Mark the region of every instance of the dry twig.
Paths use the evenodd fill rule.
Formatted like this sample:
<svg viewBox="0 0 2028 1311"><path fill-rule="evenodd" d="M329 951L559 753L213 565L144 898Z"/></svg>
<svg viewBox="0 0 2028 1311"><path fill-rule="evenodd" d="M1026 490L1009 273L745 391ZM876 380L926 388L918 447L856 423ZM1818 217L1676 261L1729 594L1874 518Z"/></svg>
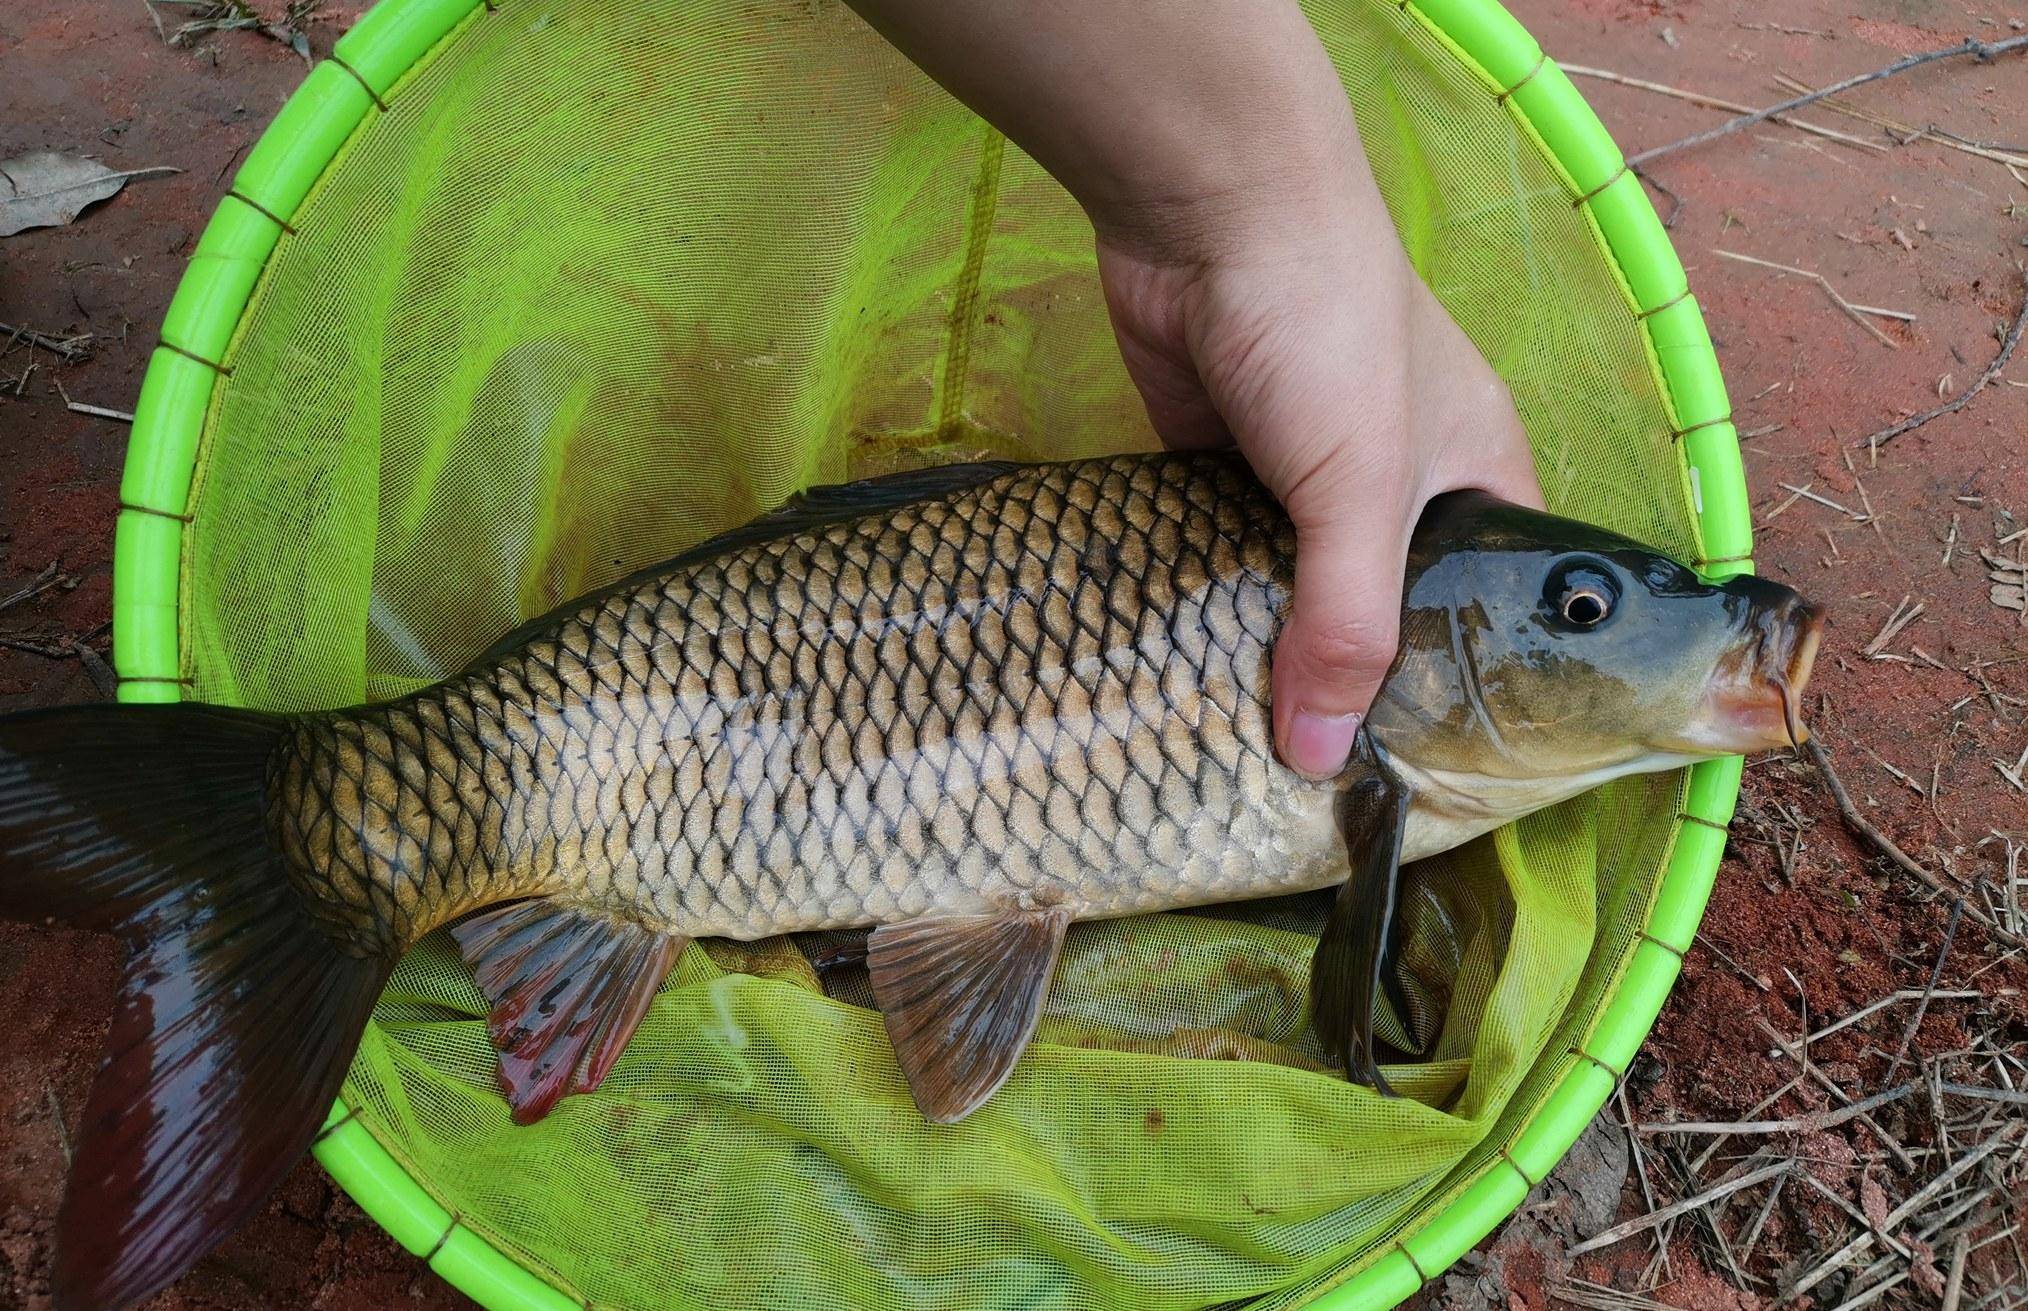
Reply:
<svg viewBox="0 0 2028 1311"><path fill-rule="evenodd" d="M2028 1092L2016 1090L1945 1082L1937 1085L1942 1093L1974 1099L2000 1102L2013 1105L2028 1106Z"/></svg>
<svg viewBox="0 0 2028 1311"><path fill-rule="evenodd" d="M1591 1238L1570 1248L1568 1254L1573 1257L1611 1245L1625 1238L1655 1227L1666 1221L1695 1211L1717 1200L1780 1175L1787 1174L1796 1168L1794 1162L1785 1160L1759 1169L1720 1184L1662 1209L1612 1227Z"/></svg>
<svg viewBox="0 0 2028 1311"><path fill-rule="evenodd" d="M1824 108L1883 128L1903 146L1929 139L1950 148L2013 168L2028 162L2018 151L2011 153L2002 148L1967 140L1934 125L1918 128L1872 110L1827 98L1823 103ZM1775 81L1786 89L1808 94L1816 89L1787 74L1776 74Z"/></svg>
<svg viewBox="0 0 2028 1311"><path fill-rule="evenodd" d="M68 642L60 643L14 633L0 633L0 649L8 649L55 659L65 659L74 656L73 648Z"/></svg>
<svg viewBox="0 0 2028 1311"><path fill-rule="evenodd" d="M1774 23L1734 22L1734 26L1747 30L1769 31L1782 34L1811 36L1827 38L1834 36L1832 32L1825 30L1800 27Z"/></svg>
<svg viewBox="0 0 2028 1311"><path fill-rule="evenodd" d="M1865 84L1902 73L1934 61L1955 57L1974 56L1983 62L2018 49L2028 48L2028 34L1989 43L1970 38L1959 45L1909 56L1877 70L1845 79L1826 87L1733 119L1710 130L1636 154L1628 159L1629 165L1639 165L1669 154L1726 136Z"/></svg>
<svg viewBox="0 0 2028 1311"><path fill-rule="evenodd" d="M1860 655L1870 658L1876 657L1905 628L1924 613L1926 606L1921 602L1909 608L1910 595L1905 595L1878 632L1861 650Z"/></svg>
<svg viewBox="0 0 2028 1311"><path fill-rule="evenodd" d="M74 1160L74 1147L59 1103L56 1097L53 1086L45 1082L45 1094L47 1106L67 1166Z"/></svg>
<svg viewBox="0 0 2028 1311"><path fill-rule="evenodd" d="M2009 1143L2022 1126L2021 1121L2005 1126L1948 1168L1888 1215L1880 1229L1890 1232L1903 1220L1921 1208L1963 1174ZM1869 1232L1860 1235L1781 1292L1784 1303L1798 1298L1872 1244L1874 1235Z"/></svg>
<svg viewBox="0 0 2028 1311"><path fill-rule="evenodd" d="M75 363L89 358L92 334L83 334L61 338L23 327L0 323L0 334L4 334L7 340L4 346L10 346L17 341L24 341L57 354L67 362Z"/></svg>
<svg viewBox="0 0 2028 1311"><path fill-rule="evenodd" d="M1867 516L1855 512L1835 501L1811 490L1814 484L1799 487L1780 481L1777 485L1799 497L1839 512L1856 522L1864 522Z"/></svg>
<svg viewBox="0 0 2028 1311"><path fill-rule="evenodd" d="M1868 314L1912 322L1915 317L1902 312L1861 305L1849 301L1826 279L1819 273L1735 252L1714 248L1713 253L1723 258L1766 268L1815 282L1829 297L1840 310L1885 346L1898 350L1898 343L1879 330L1864 316Z"/></svg>
<svg viewBox="0 0 2028 1311"><path fill-rule="evenodd" d="M70 398L59 380L52 378L59 395L70 411L132 424L134 417L132 413L75 401Z"/></svg>
<svg viewBox="0 0 2028 1311"><path fill-rule="evenodd" d="M0 598L0 613L29 600L55 587L62 585L66 580L59 572L58 561L52 560L33 580L5 598Z"/></svg>
<svg viewBox="0 0 2028 1311"><path fill-rule="evenodd" d="M1640 1189L1650 1211L1657 1208L1651 1184L1648 1176L1646 1160L1639 1140L1640 1131L1626 1096L1624 1081L1615 1090L1622 1117L1622 1126L1627 1138Z"/></svg>
<svg viewBox="0 0 2028 1311"><path fill-rule="evenodd" d="M1906 1058L1908 1051L1926 1013L1939 981L1965 907L1964 899L1960 898L1953 902L1942 943L1930 976L1920 1001L1903 1033L1900 1044L1884 1078L1890 1081Z"/></svg>
<svg viewBox="0 0 2028 1311"><path fill-rule="evenodd" d="M1883 1241L1883 1245L1905 1257L1911 1255L1907 1247L1892 1235L1874 1228L1872 1223L1861 1209L1854 1207L1846 1198L1804 1171L1799 1176L1804 1184L1828 1199Z"/></svg>
<svg viewBox="0 0 2028 1311"><path fill-rule="evenodd" d="M1751 107L1720 98L1598 68L1559 63L1559 67L1568 75L1586 77L1667 96L1695 104L1739 114L1753 114ZM1773 115L1771 120L1801 131L1863 150L1885 153L1887 148L1877 143L1784 115Z"/></svg>
<svg viewBox="0 0 2028 1311"><path fill-rule="evenodd" d="M1966 1262L1969 1252L1968 1235L1961 1235L1954 1246L1951 1263L1942 1302L1942 1311L1959 1311Z"/></svg>
<svg viewBox="0 0 2028 1311"><path fill-rule="evenodd" d="M2024 289L2022 307L2003 339L1999 351L1983 373L1972 384L1943 404L1871 434L1852 445L1874 449L1936 418L1963 409L1977 393L1993 383L2005 369L2028 327L2028 289Z"/></svg>
<svg viewBox="0 0 2028 1311"><path fill-rule="evenodd" d="M1908 1083L1882 1092L1841 1108L1789 1119L1770 1121L1650 1123L1641 1126L1637 1132L1643 1135L1686 1134L1756 1135L1790 1133L1815 1133L1863 1116L1879 1107L1899 1100L1917 1090L1918 1084Z"/></svg>
<svg viewBox="0 0 2028 1311"><path fill-rule="evenodd" d="M74 401L66 401L67 409L74 412L130 424L135 420L132 413Z"/></svg>
<svg viewBox="0 0 2028 1311"><path fill-rule="evenodd" d="M1813 1043L1821 1040L1869 1017L1883 1009L1900 1002L1928 996L1932 999L1982 999L1987 995L1981 991L1967 989L1951 990L1931 990L1903 989L1892 993L1809 1035L1807 1041Z"/></svg>
<svg viewBox="0 0 2028 1311"><path fill-rule="evenodd" d="M1767 1037L1775 1043L1779 1052L1801 1065L1807 1075L1826 1091L1843 1103L1850 1104L1853 1098L1818 1067L1807 1062L1797 1048L1763 1019L1756 1015L1755 1023ZM1904 1169L1914 1169L1916 1160L1902 1144L1869 1115L1856 1116L1858 1122L1872 1132Z"/></svg>
<svg viewBox="0 0 2028 1311"><path fill-rule="evenodd" d="M1841 816L1849 828L1869 840L1898 866L1928 887L1944 896L1961 899L1961 894L1948 886L1905 852L1860 813L1832 766L1820 738L1813 736L1804 743L1832 795ZM1983 911L1967 904L1965 913L1985 928L1989 935L2012 946L2028 948L2028 939L2007 930Z"/></svg>

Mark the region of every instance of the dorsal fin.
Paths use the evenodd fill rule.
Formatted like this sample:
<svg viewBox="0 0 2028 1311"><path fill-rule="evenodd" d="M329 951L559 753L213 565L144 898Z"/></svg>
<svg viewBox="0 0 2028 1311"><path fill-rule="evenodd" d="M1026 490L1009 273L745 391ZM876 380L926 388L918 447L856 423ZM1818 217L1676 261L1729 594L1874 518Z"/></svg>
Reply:
<svg viewBox="0 0 2028 1311"><path fill-rule="evenodd" d="M741 525L714 536L662 562L637 570L603 587L570 600L513 628L471 661L468 669L502 658L594 600L620 593L656 577L753 545L806 532L835 523L892 511L958 493L1027 466L1013 461L982 461L909 470L842 484L815 486L794 494L780 506Z"/></svg>
<svg viewBox="0 0 2028 1311"><path fill-rule="evenodd" d="M834 523L884 513L952 495L1027 466L1014 461L989 461L937 466L839 484L813 486L795 494L777 508L699 544L646 574L657 573L759 543L806 532Z"/></svg>

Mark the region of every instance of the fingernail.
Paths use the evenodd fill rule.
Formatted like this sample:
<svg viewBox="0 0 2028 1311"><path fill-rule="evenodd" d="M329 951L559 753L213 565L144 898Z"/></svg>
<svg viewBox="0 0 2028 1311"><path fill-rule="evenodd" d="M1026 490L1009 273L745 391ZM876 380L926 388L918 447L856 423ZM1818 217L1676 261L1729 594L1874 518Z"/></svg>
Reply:
<svg viewBox="0 0 2028 1311"><path fill-rule="evenodd" d="M1329 778L1339 773L1345 766L1361 721L1360 714L1348 714L1329 716L1298 710L1290 722L1288 737L1288 766L1313 779Z"/></svg>

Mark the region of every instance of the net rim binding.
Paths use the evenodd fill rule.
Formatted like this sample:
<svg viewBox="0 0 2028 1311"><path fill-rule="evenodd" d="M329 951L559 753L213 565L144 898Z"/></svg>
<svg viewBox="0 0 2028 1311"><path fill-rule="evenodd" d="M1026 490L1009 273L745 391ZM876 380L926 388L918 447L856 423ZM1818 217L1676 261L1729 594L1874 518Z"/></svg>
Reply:
<svg viewBox="0 0 2028 1311"><path fill-rule="evenodd" d="M1564 177L1607 175L1592 188L1573 182L1574 206L1588 214L1601 258L1619 281L1667 411L1677 419L1669 433L1686 479L1700 474L1702 505L1692 504L1705 562L1751 566L1751 527L1736 440L1714 430L1731 421L1716 358L1677 256L1645 196L1627 206L1585 206L1629 170L1616 149L1602 171L1597 156L1611 141L1581 94L1562 76L1536 81L1552 61L1496 0L1374 0L1372 11L1419 24L1437 39ZM159 509L186 502L212 393L231 368L165 340L149 367L125 471L138 488L123 498L115 554L115 659L124 701L175 699L195 680L184 673L178 614L186 515ZM327 58L364 92L375 115L349 108L313 72L262 137L296 143L321 131L329 142L290 158L243 162L228 194L280 225L275 244L293 234L297 206L352 137L387 112L403 78L478 15L498 13L509 0L379 0ZM1306 1305L1319 1311L1392 1307L1419 1287L1380 1259L1405 1240L1443 1224L1440 1272L1510 1216L1519 1200L1507 1197L1493 1164L1502 1160L1532 1188L1508 1146L1560 1160L1610 1095L1573 1063L1502 1146L1435 1193L1412 1225L1367 1249L1335 1282L1313 1289ZM462 1225L476 1243L449 1246L462 1224L382 1144L341 1097L313 1150L334 1178L386 1230L412 1231L417 1215L451 1215L428 1261L443 1277L492 1311L581 1311L587 1304ZM1723 841L1689 841L1694 834L1724 831L1738 790L1740 760L1729 758L1692 767L1675 840L1638 936L1681 956L1649 931L1661 919L1693 925L1702 916ZM1588 1042L1628 1031L1643 1042L1669 987L1623 971L1602 996ZM211 295L196 316L202 326L229 341L251 299L251 285L232 295ZM213 291L209 272L192 265L179 284L178 301ZM179 359L205 366L202 388L174 375ZM267 192L256 180L296 196L288 205L254 200ZM389 73L384 95L360 69ZM246 253L264 271L272 247ZM1423 1265L1402 1246L1410 1271L1420 1278ZM1684 422L1686 408L1721 416ZM1663 314L1689 300L1687 314ZM161 526L144 538L139 522Z"/></svg>

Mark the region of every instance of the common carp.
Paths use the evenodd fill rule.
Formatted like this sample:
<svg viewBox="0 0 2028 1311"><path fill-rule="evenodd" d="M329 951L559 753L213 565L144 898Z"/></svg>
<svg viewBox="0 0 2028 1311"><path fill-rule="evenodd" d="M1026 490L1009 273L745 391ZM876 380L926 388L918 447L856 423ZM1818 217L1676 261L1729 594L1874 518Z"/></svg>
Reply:
<svg viewBox="0 0 2028 1311"><path fill-rule="evenodd" d="M126 1305L170 1281L256 1207L308 1144L336 1094L377 994L403 949L447 923L492 1008L488 1026L514 1117L526 1123L607 1075L686 942L867 926L867 969L907 1087L929 1120L956 1121L1007 1079L1035 1028L1069 923L1342 885L1312 967L1317 1034L1351 1079L1385 1091L1371 1032L1384 989L1397 868L1611 779L1802 740L1800 698L1818 640L1819 612L1784 586L1748 576L1710 584L1665 555L1603 529L1460 492L1430 502L1408 557L1399 655L1340 776L1312 783L1278 764L1271 743L1268 664L1294 579L1289 521L1235 455L1176 454L931 469L802 493L781 509L521 627L447 681L392 702L289 717L202 705L69 707L0 719L0 912L119 931L131 950L103 1066L90 1093L60 1221L56 1287L66 1311Z"/></svg>

